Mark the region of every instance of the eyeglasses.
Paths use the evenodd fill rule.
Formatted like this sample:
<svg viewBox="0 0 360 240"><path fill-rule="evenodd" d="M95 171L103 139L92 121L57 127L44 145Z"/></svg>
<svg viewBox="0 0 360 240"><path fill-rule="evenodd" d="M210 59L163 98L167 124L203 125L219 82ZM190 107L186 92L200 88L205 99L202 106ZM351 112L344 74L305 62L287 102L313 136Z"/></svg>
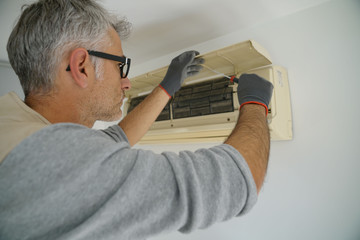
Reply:
<svg viewBox="0 0 360 240"><path fill-rule="evenodd" d="M114 61L120 62L119 66L120 70L120 74L121 78L126 78L128 75L130 67L131 60L130 58L118 56L96 51L88 50L89 55L90 55L106 59ZM70 71L70 66L68 66L66 70L66 71Z"/></svg>

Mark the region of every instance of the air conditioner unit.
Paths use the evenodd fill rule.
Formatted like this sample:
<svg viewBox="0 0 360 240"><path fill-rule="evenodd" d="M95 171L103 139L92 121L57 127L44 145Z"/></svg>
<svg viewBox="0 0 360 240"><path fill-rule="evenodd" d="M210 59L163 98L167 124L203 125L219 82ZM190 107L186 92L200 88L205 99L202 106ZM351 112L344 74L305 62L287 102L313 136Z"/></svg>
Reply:
<svg viewBox="0 0 360 240"><path fill-rule="evenodd" d="M237 85L211 70L231 76L239 76L243 73L255 73L273 83L274 87L273 96L269 106L268 121L272 140L292 140L292 124L290 98L287 72L285 68L278 66L273 66L267 51L254 41L249 40L207 53L199 56L205 59L205 67L198 75L186 79L182 87L168 103L148 132L141 140L140 144L160 143L203 142L222 142L229 136L237 121L239 113L239 105L237 97ZM132 89L125 94L128 99L124 109L125 113L130 112L138 104L161 82L167 71L168 66L140 75L131 79Z"/></svg>

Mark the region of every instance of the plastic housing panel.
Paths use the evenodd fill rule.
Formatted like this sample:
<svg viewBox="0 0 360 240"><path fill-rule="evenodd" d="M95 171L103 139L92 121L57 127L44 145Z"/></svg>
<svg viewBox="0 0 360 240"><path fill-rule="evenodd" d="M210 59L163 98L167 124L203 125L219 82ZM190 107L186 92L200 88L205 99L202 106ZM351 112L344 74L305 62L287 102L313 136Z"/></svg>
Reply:
<svg viewBox="0 0 360 240"><path fill-rule="evenodd" d="M206 66L228 75L236 75L242 72L271 64L271 61L269 55L266 50L254 41L249 40L244 42L239 43L198 56L205 59L205 68L198 74L196 76L187 78L184 83L185 85L194 82L199 82L206 80L220 78L215 73L207 69ZM145 92L149 92L161 82L167 71L168 66L131 78L131 82L132 86L131 90L126 92L126 97L133 98L138 96Z"/></svg>

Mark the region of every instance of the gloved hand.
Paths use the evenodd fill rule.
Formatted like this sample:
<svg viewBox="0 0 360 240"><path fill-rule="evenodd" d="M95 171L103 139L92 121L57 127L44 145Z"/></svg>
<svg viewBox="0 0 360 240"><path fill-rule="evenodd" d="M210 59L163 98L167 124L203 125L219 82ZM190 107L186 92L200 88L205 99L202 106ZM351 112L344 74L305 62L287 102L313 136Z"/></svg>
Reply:
<svg viewBox="0 0 360 240"><path fill-rule="evenodd" d="M263 105L266 109L266 116L268 112L268 106L270 102L274 88L272 83L262 78L255 74L242 74L238 80L238 84L237 91L240 108L246 104L253 103Z"/></svg>
<svg viewBox="0 0 360 240"><path fill-rule="evenodd" d="M182 84L186 78L194 75L198 73L202 68L200 64L204 63L204 59L201 58L195 59L195 56L199 55L199 52L195 51L188 51L181 54L173 59L163 80L159 85L170 97L174 95L174 93L180 89Z"/></svg>

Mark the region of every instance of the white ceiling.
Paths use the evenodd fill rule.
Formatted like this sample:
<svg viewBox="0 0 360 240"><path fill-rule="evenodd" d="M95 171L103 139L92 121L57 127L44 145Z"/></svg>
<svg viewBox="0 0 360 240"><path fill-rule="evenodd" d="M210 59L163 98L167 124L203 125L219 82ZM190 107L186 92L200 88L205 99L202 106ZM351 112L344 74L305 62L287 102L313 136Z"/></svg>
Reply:
<svg viewBox="0 0 360 240"><path fill-rule="evenodd" d="M131 57L134 63L142 63L151 59L155 58L222 36L238 30L256 25L282 16L291 14L327 1L328 0L183 0L179 1L161 0L103 0L103 5L109 10L121 16L125 16L133 25L133 31L131 35L123 44L124 51L127 56ZM29 0L0 0L0 29L1 33L0 40L0 61L7 62L6 44L13 25L20 13L21 6L25 3L34 2Z"/></svg>

